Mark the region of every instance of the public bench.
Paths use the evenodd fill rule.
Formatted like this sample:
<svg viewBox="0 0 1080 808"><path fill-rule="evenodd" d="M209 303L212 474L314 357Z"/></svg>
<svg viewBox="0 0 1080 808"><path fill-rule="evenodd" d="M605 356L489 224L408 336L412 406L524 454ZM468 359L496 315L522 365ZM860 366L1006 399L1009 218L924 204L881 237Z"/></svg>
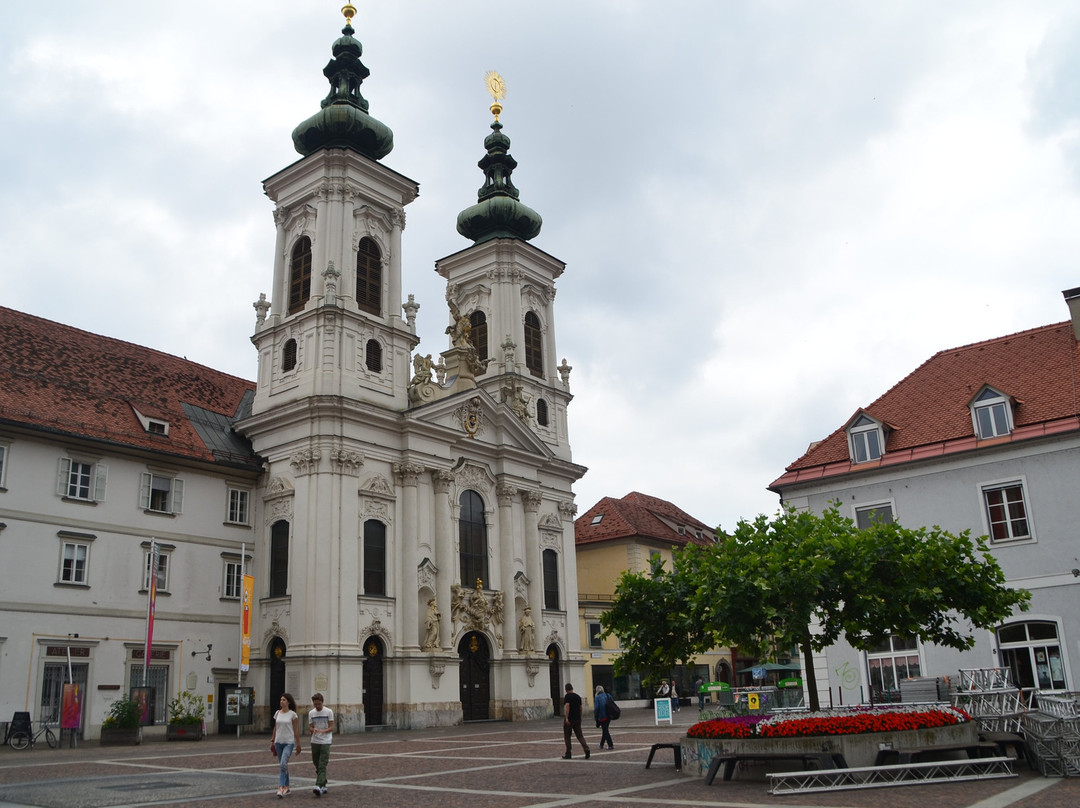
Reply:
<svg viewBox="0 0 1080 808"><path fill-rule="evenodd" d="M992 742L980 742L973 744L965 744L945 746L908 747L881 749L877 754L874 765L883 766L891 763L904 764L919 762L923 762L923 756L931 754L964 752L971 759L995 756L998 751L998 746Z"/></svg>
<svg viewBox="0 0 1080 808"><path fill-rule="evenodd" d="M658 743L652 745L645 767L646 769L650 768L655 753L660 749L669 748L673 750L675 769L680 772L682 760L681 755L681 743Z"/></svg>
<svg viewBox="0 0 1080 808"><path fill-rule="evenodd" d="M841 753L762 753L740 752L729 754L718 755L712 759L705 780L705 785L711 785L719 771L720 766L724 765L723 780L729 781L738 763L746 761L766 762L780 760L801 760L805 769L812 764L819 769L829 769L834 767L840 769L847 768L846 761Z"/></svg>

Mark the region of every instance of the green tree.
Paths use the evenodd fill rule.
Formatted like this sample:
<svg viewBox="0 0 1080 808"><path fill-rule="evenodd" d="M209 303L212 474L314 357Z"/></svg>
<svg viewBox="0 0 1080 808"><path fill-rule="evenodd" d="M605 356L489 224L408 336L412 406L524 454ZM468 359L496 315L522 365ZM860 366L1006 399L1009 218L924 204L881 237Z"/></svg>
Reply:
<svg viewBox="0 0 1080 808"><path fill-rule="evenodd" d="M687 609L692 595L688 587L693 585L689 576L676 574L665 568L661 557L653 556L649 573L623 572L617 583L612 608L602 614L600 620L606 636L617 636L622 650L614 662L615 673L622 675L637 671L649 682L669 675L670 670L679 663L689 664L707 638L707 633L701 625L693 621Z"/></svg>

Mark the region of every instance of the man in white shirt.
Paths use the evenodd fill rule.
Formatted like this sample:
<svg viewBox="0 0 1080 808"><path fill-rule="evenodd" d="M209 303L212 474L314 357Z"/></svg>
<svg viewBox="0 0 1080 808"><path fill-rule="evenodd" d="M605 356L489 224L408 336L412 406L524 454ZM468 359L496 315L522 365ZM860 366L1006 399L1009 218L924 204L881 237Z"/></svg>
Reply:
<svg viewBox="0 0 1080 808"><path fill-rule="evenodd" d="M309 732L312 737L309 745L311 750L312 761L316 771L316 782L313 792L316 797L328 793L326 770L329 758L334 726L334 713L330 708L324 707L324 698L321 693L317 693L312 696L313 708L308 715Z"/></svg>

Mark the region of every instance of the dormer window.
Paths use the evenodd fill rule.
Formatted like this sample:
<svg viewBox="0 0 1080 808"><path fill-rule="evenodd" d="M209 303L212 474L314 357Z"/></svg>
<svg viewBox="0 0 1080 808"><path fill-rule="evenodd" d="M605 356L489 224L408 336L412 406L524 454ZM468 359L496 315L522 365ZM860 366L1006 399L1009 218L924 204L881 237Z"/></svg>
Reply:
<svg viewBox="0 0 1080 808"><path fill-rule="evenodd" d="M596 525L600 523L604 518L604 514L601 513L594 516L591 521L590 525Z"/></svg>
<svg viewBox="0 0 1080 808"><path fill-rule="evenodd" d="M982 440L998 437L1010 434L1012 430L1012 416L1009 398L993 388L987 387L970 403L976 435Z"/></svg>
<svg viewBox="0 0 1080 808"><path fill-rule="evenodd" d="M862 463L880 459L882 455L885 441L882 426L866 415L862 414L848 426L850 456L853 463Z"/></svg>
<svg viewBox="0 0 1080 808"><path fill-rule="evenodd" d="M136 408L132 407L133 411L142 427L147 433L157 435L168 436L169 432L169 422L163 419L147 416L143 414Z"/></svg>

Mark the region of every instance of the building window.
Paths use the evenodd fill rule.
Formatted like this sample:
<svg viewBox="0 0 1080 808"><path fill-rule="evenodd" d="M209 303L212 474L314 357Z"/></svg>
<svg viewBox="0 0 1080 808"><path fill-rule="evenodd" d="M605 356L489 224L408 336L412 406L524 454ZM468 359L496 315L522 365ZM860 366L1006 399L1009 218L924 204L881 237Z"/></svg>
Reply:
<svg viewBox="0 0 1080 808"><path fill-rule="evenodd" d="M604 513L600 513L593 516L592 521L591 519L590 525L596 525L600 524L604 517Z"/></svg>
<svg viewBox="0 0 1080 808"><path fill-rule="evenodd" d="M157 549L156 588L159 593L168 591L168 580L170 552L166 551L159 545ZM144 557L142 591L149 591L152 560L152 554L148 548Z"/></svg>
<svg viewBox="0 0 1080 808"><path fill-rule="evenodd" d="M279 520L272 525L271 532L269 562L269 597L284 597L287 593L289 558L289 523L284 520Z"/></svg>
<svg viewBox="0 0 1080 808"><path fill-rule="evenodd" d="M170 669L168 665L150 665L146 669L141 661L134 661L130 667L129 688L140 688L144 686L144 669L146 675L145 684L152 692L153 707L152 720L153 725L166 723L167 716L168 682Z"/></svg>
<svg viewBox="0 0 1080 808"><path fill-rule="evenodd" d="M297 341L294 339L289 339L284 344L282 352L282 371L288 371L293 370L297 364Z"/></svg>
<svg viewBox="0 0 1080 808"><path fill-rule="evenodd" d="M178 514L182 512L183 498L183 481L179 479L152 473L141 473L140 500L141 506L144 510L161 513Z"/></svg>
<svg viewBox="0 0 1080 808"><path fill-rule="evenodd" d="M5 489L5 473L7 465L8 447L4 444L0 444L0 490Z"/></svg>
<svg viewBox="0 0 1080 808"><path fill-rule="evenodd" d="M538 399L536 405L537 423L541 426L548 426L549 424L548 407L547 402L543 399Z"/></svg>
<svg viewBox="0 0 1080 808"><path fill-rule="evenodd" d="M485 313L480 310L475 310L469 316L470 327L469 339L476 351L479 361L486 361L488 358L488 327Z"/></svg>
<svg viewBox="0 0 1080 808"><path fill-rule="evenodd" d="M972 404L972 414L977 436L981 439L987 439L1011 434L1011 415L1008 400L999 392L991 388L985 388L974 400Z"/></svg>
<svg viewBox="0 0 1080 808"><path fill-rule="evenodd" d="M299 239L293 248L290 269L289 306L288 313L293 314L302 310L310 297L312 257L310 239L305 236Z"/></svg>
<svg viewBox="0 0 1080 808"><path fill-rule="evenodd" d="M1002 664L1010 670L1013 683L1019 688L1046 690L1066 690L1067 684L1063 660L1061 652L1057 624L1045 621L1033 621L1024 623L1015 623L999 628L997 634Z"/></svg>
<svg viewBox="0 0 1080 808"><path fill-rule="evenodd" d="M84 462L67 458L60 458L57 491L60 496L69 499L94 502L104 501L106 488L107 468L104 464Z"/></svg>
<svg viewBox="0 0 1080 808"><path fill-rule="evenodd" d="M368 520L364 522L363 535L363 573L364 595L386 596L386 525L378 520Z"/></svg>
<svg viewBox="0 0 1080 808"><path fill-rule="evenodd" d="M1016 481L999 485L984 487L982 491L985 503L989 535L993 542L1001 542L1028 539L1032 538L1022 482Z"/></svg>
<svg viewBox="0 0 1080 808"><path fill-rule="evenodd" d="M371 339L366 342L365 358L367 369L377 373L382 371L383 364L382 355L382 346L376 339Z"/></svg>
<svg viewBox="0 0 1080 808"><path fill-rule="evenodd" d="M866 529L875 524L890 524L894 522L891 503L880 503L877 504L855 507L855 518L856 526L860 529Z"/></svg>
<svg viewBox="0 0 1080 808"><path fill-rule="evenodd" d="M852 463L861 463L880 459L883 451L884 441L881 426L866 415L862 415L848 427L850 455Z"/></svg>
<svg viewBox="0 0 1080 808"><path fill-rule="evenodd" d="M600 622L587 622L588 643L589 647L597 649L602 648L602 627Z"/></svg>
<svg viewBox="0 0 1080 808"><path fill-rule="evenodd" d="M544 593L544 608L549 609L560 609L558 555L554 549L544 549L542 556L543 581Z"/></svg>
<svg viewBox="0 0 1080 808"><path fill-rule="evenodd" d="M58 579L60 583L84 585L88 585L88 570L89 544L71 541L63 541L61 547L60 567Z"/></svg>
<svg viewBox="0 0 1080 808"><path fill-rule="evenodd" d="M477 492L467 489L460 495L459 536L461 585L470 588L475 587L478 581L487 582L487 564L488 542L483 500Z"/></svg>
<svg viewBox="0 0 1080 808"><path fill-rule="evenodd" d="M376 243L369 237L365 237L360 240L357 256L356 277L356 299L358 307L362 310L377 315L381 315L382 260L380 251Z"/></svg>
<svg viewBox="0 0 1080 808"><path fill-rule="evenodd" d="M524 325L524 339L525 361L526 367L534 376L543 377L542 337L539 317L531 311L525 314Z"/></svg>
<svg viewBox="0 0 1080 808"><path fill-rule="evenodd" d="M249 525L249 510L250 492L244 489L232 488L227 488L227 517L226 521L230 524L245 525Z"/></svg>
<svg viewBox="0 0 1080 808"><path fill-rule="evenodd" d="M224 564L223 575L222 598L233 600L239 600L242 592L242 584L243 566L240 561L225 560Z"/></svg>
<svg viewBox="0 0 1080 808"><path fill-rule="evenodd" d="M921 667L917 640L912 637L904 637L892 635L867 654L871 688L876 702L900 700L899 689L899 680L921 676Z"/></svg>

